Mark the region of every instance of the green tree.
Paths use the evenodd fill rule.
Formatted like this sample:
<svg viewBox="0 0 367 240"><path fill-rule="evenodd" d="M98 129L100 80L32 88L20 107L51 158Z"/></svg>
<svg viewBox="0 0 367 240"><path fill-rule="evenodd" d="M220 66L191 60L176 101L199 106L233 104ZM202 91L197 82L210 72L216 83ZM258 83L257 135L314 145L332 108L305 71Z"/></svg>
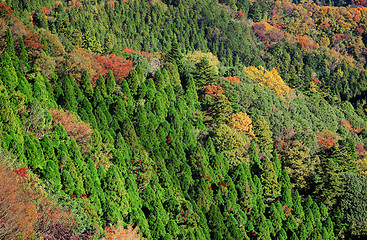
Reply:
<svg viewBox="0 0 367 240"><path fill-rule="evenodd" d="M264 196L266 200L273 200L279 196L280 196L280 193L281 187L278 182L276 173L273 167L273 165L269 158L266 158L264 163L262 165L262 169L261 180L264 192Z"/></svg>
<svg viewBox="0 0 367 240"><path fill-rule="evenodd" d="M93 93L94 92L93 89L91 81L89 74L86 70L84 70L81 76L80 83L80 88L83 92L86 97L90 100L92 99Z"/></svg>
<svg viewBox="0 0 367 240"><path fill-rule="evenodd" d="M254 123L254 132L256 137L255 140L257 145L258 145L261 152L267 151L271 151L273 146L272 133L270 130L270 128L266 120L263 116L260 116Z"/></svg>
<svg viewBox="0 0 367 240"><path fill-rule="evenodd" d="M211 84L215 84L218 80L218 75L215 70L213 66L210 65L208 60L204 58L200 60L200 62L195 65L195 70L193 74L193 77L195 80L197 87L200 88L205 85Z"/></svg>

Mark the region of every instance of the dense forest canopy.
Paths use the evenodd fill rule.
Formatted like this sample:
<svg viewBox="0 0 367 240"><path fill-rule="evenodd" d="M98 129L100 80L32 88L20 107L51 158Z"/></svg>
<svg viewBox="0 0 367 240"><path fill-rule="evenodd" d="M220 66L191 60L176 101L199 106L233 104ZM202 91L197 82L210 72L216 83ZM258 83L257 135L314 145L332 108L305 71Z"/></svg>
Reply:
<svg viewBox="0 0 367 240"><path fill-rule="evenodd" d="M0 7L0 239L201 239L305 239L365 239L367 235L367 121L367 85L366 60L367 2L363 0L342 1L204 0L110 0L61 1L39 0L4 0Z"/></svg>

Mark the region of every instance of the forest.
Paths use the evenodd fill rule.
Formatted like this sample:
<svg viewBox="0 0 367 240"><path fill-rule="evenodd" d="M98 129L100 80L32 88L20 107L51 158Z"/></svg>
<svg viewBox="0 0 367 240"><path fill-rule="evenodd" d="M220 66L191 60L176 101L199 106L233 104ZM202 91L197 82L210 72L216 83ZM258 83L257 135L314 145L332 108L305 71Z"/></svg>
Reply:
<svg viewBox="0 0 367 240"><path fill-rule="evenodd" d="M367 1L363 0L256 0L35 0L5 0L0 3L0 239L58 240L125 239L256 240L367 239Z"/></svg>

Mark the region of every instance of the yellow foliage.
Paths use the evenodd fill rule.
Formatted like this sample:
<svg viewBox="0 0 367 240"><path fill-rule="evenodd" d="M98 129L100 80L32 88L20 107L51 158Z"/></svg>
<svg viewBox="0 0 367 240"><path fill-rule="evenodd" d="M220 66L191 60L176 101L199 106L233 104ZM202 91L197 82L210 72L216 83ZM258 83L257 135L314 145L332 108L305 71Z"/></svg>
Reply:
<svg viewBox="0 0 367 240"><path fill-rule="evenodd" d="M245 113L240 112L240 113L232 115L230 121L230 126L238 131L243 132L244 132L250 136L254 136L252 121L250 117Z"/></svg>
<svg viewBox="0 0 367 240"><path fill-rule="evenodd" d="M210 52L206 53L204 53L200 51L194 51L192 54L191 52L185 56L186 59L194 63L198 63L203 59L204 59L208 60L209 64L215 68L216 73L218 73L218 66L220 62L217 57Z"/></svg>
<svg viewBox="0 0 367 240"><path fill-rule="evenodd" d="M286 84L281 77L275 68L274 67L271 71L267 71L264 67L260 66L257 68L253 66L249 66L251 67L245 67L244 69L244 73L254 81L259 83L260 85L265 86L269 88L274 91L277 96L284 101L286 101L285 97L289 97L293 92L293 90L288 86Z"/></svg>

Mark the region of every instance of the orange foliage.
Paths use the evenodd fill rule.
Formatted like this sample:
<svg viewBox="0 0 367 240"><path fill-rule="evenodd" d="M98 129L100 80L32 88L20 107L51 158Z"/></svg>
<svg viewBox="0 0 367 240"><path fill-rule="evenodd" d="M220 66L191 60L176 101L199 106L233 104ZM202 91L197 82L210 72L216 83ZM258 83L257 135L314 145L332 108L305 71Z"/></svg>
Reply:
<svg viewBox="0 0 367 240"><path fill-rule="evenodd" d="M78 120L75 115L67 110L66 111L57 109L51 109L50 112L53 118L53 121L57 124L59 123L64 126L65 129L69 136L70 137L75 138L75 140L79 143L88 143L88 142L93 131L90 127L90 125Z"/></svg>
<svg viewBox="0 0 367 240"><path fill-rule="evenodd" d="M117 226L113 226L107 227L105 228L106 236L103 240L118 240L122 239L131 240L137 240L141 239L140 235L137 233L138 229L138 227L133 228L130 224L128 226L126 230L123 226L123 223L120 219Z"/></svg>
<svg viewBox="0 0 367 240"><path fill-rule="evenodd" d="M301 47L302 52L303 51L306 51L306 48L309 44L309 40L305 37L300 36L300 37L297 38L298 41Z"/></svg>
<svg viewBox="0 0 367 240"><path fill-rule="evenodd" d="M115 8L115 2L113 1L109 1L108 4L110 6L113 8Z"/></svg>
<svg viewBox="0 0 367 240"><path fill-rule="evenodd" d="M232 115L229 124L230 126L238 131L242 132L246 132L248 135L253 136L254 136L254 133L252 127L253 127L251 118L245 113L240 112L240 113Z"/></svg>
<svg viewBox="0 0 367 240"><path fill-rule="evenodd" d="M76 6L78 8L83 4L78 0L72 0L68 2L68 5L72 7Z"/></svg>
<svg viewBox="0 0 367 240"><path fill-rule="evenodd" d="M59 206L53 203L47 198L44 195L38 185L34 184L34 181L38 181L34 175L25 175L24 167L17 170L12 170L4 161L0 161L0 239L27 239L44 233L48 233L50 229L53 225L58 224L70 230L75 226L75 222L71 213L64 210Z"/></svg>
<svg viewBox="0 0 367 240"><path fill-rule="evenodd" d="M46 46L40 43L40 39L41 40L39 36L36 32L32 30L26 35L25 36L24 42L27 48L36 49L45 49L46 47Z"/></svg>
<svg viewBox="0 0 367 240"><path fill-rule="evenodd" d="M227 77L222 77L226 79L227 79L232 83L241 83L241 80L238 78L234 76L233 77L231 76Z"/></svg>
<svg viewBox="0 0 367 240"><path fill-rule="evenodd" d="M107 75L110 70L111 70L115 77L116 81L121 81L128 75L132 68L132 62L131 60L127 60L121 57L119 57L115 54L111 54L107 56L96 55L95 59L96 67L96 74L91 78L96 79L97 79L99 74L104 76Z"/></svg>
<svg viewBox="0 0 367 240"><path fill-rule="evenodd" d="M318 142L321 147L329 149L330 148L334 145L335 145L338 139L336 138L338 138L337 134L332 132L329 130L325 129L317 134L317 138Z"/></svg>
<svg viewBox="0 0 367 240"><path fill-rule="evenodd" d="M340 120L341 125L346 127L350 133L351 132L358 134L362 132L361 131L363 130L363 127L360 127L356 129L353 129L353 128L349 122L349 121L345 119L346 120Z"/></svg>
<svg viewBox="0 0 367 240"><path fill-rule="evenodd" d="M224 90L223 92L222 87L212 84L210 85L206 85L202 87L201 91L202 97L206 96L207 95L213 97L216 95L220 94L224 94Z"/></svg>
<svg viewBox="0 0 367 240"><path fill-rule="evenodd" d="M32 197L23 190L22 184L15 173L2 162L0 162L0 239L25 239L29 237L34 233L38 215L36 207L32 202Z"/></svg>
<svg viewBox="0 0 367 240"><path fill-rule="evenodd" d="M366 152L366 150L362 144L358 143L356 143L356 154L358 159L361 157L362 153Z"/></svg>
<svg viewBox="0 0 367 240"><path fill-rule="evenodd" d="M320 83L320 80L319 79L314 77L315 78L311 78L311 82L316 86Z"/></svg>
<svg viewBox="0 0 367 240"><path fill-rule="evenodd" d="M283 206L283 210L286 217L288 218L288 217L291 213L291 211L289 207L287 206Z"/></svg>
<svg viewBox="0 0 367 240"><path fill-rule="evenodd" d="M47 16L51 14L50 10L48 10L44 5L42 8L43 15Z"/></svg>

